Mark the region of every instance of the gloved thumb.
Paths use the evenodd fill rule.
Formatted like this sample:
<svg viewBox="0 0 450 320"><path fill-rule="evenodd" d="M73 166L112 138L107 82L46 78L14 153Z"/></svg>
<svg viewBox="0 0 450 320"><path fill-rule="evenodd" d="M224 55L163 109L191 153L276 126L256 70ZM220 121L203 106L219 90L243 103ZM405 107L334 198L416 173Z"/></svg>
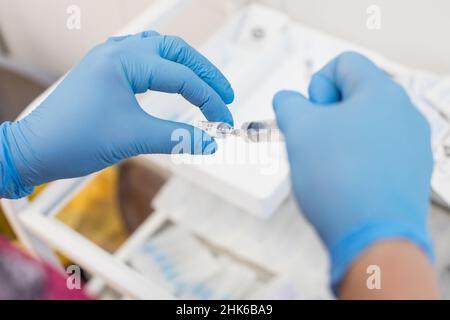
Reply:
<svg viewBox="0 0 450 320"><path fill-rule="evenodd" d="M141 151L138 153L151 154L183 154L206 155L214 154L217 150L217 144L213 137L212 137L202 130L188 124L160 119L152 117L151 123L146 123L143 128L140 138Z"/></svg>
<svg viewBox="0 0 450 320"><path fill-rule="evenodd" d="M330 104L339 102L347 99L351 96L358 93L364 88L372 88L378 79L386 77L385 73L375 65L372 61L360 54L353 52L346 52L341 54L330 62L313 76L309 89L310 98L312 102L320 104Z"/></svg>
<svg viewBox="0 0 450 320"><path fill-rule="evenodd" d="M341 94L339 90L334 83L333 83L321 72L320 72L313 75L311 82L309 86L309 95L310 99L314 104L327 105L338 103L341 99Z"/></svg>
<svg viewBox="0 0 450 320"><path fill-rule="evenodd" d="M273 100L273 105L277 120L278 125L281 130L285 133L289 128L289 126L294 125L301 119L306 119L313 113L317 111L310 101L300 93L295 91L279 91L275 96Z"/></svg>

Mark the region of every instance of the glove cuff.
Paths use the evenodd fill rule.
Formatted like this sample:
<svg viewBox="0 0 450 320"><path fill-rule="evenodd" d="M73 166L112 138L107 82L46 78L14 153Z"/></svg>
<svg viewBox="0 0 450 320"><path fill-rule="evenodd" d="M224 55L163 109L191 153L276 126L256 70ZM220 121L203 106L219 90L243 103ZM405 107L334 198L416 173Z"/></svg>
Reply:
<svg viewBox="0 0 450 320"><path fill-rule="evenodd" d="M425 230L419 230L403 224L378 222L376 223L368 223L352 232L330 249L331 261L331 282L333 291L336 293L339 285L352 263L369 247L380 241L399 239L403 239L411 241L421 248L432 262L434 262L434 255L432 241Z"/></svg>
<svg viewBox="0 0 450 320"><path fill-rule="evenodd" d="M15 166L12 160L10 152L10 142L8 141L8 137L7 132L10 128L11 123L7 122L0 125L0 175L1 173L0 182L0 198L14 199L18 199L27 196L33 192L34 187L27 187L23 184Z"/></svg>

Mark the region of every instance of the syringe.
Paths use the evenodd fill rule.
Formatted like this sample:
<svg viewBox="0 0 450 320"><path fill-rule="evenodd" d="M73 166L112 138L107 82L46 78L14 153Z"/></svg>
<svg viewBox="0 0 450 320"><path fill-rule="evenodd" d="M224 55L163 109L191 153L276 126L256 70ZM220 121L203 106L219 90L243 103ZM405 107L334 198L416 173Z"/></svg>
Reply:
<svg viewBox="0 0 450 320"><path fill-rule="evenodd" d="M244 123L240 128L232 128L229 124L221 122L214 122L202 121L198 122L198 127L202 129L215 138L221 139L225 139L233 136L243 138L247 141L256 143L263 142L269 142L284 141L284 137L278 127L275 120L268 120L266 121L253 121Z"/></svg>

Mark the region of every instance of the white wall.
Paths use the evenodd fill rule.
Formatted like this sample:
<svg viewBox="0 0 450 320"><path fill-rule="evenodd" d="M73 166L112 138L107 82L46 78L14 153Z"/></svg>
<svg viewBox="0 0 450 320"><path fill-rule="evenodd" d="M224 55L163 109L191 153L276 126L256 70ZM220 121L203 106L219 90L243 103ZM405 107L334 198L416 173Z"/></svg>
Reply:
<svg viewBox="0 0 450 320"><path fill-rule="evenodd" d="M14 57L20 61L39 67L55 75L61 75L83 56L85 52L95 44L102 41L113 32L118 30L137 14L142 8L147 6L153 0L21 0L0 0L0 28L3 29L4 35ZM69 15L65 12L69 6L74 4L81 8L81 30L70 30L65 26Z"/></svg>
<svg viewBox="0 0 450 320"><path fill-rule="evenodd" d="M381 52L394 59L403 62L408 65L436 71L440 73L450 73L450 0L444 0L262 0L265 2L285 8L290 15L305 24L354 41L363 45ZM367 15L366 10L369 5L378 5L381 10L381 30L369 30L366 26Z"/></svg>
<svg viewBox="0 0 450 320"><path fill-rule="evenodd" d="M450 0L260 0L287 10L291 16L306 24L354 41L383 53L408 65L432 70L443 73L450 72ZM153 0L0 0L0 25L4 30L12 52L18 60L38 66L56 75L61 74L77 61L92 46L117 30ZM82 9L82 29L78 31L69 31L66 27L66 10L69 4L79 5ZM366 8L372 4L378 4L382 11L382 29L378 31L369 31L366 26ZM199 2L212 0L196 0Z"/></svg>

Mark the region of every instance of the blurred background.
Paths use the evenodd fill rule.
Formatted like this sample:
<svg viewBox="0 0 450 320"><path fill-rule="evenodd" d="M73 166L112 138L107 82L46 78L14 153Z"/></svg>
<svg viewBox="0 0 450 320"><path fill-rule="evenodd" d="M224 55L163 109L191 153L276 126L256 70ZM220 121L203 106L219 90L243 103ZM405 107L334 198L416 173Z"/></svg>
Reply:
<svg viewBox="0 0 450 320"><path fill-rule="evenodd" d="M0 232L28 250L34 250L17 239L21 226L12 228L11 216L28 206L43 208L43 203L51 203L51 210L57 219L117 258L113 261L92 257L92 261L77 261L67 253L56 252L57 259L64 265L79 264L87 269L83 275L88 284L88 293L103 298L142 297L125 285L117 284L113 275L103 275L90 269L95 261L99 264L123 262L174 296L191 299L242 298L328 299L333 297L328 287L327 257L315 232L301 216L287 190L279 187L280 181L274 181L273 194L282 189L283 195L268 217L262 218L248 213L239 203L267 204L250 189L243 201L223 198L212 186L208 193L190 180L175 174L160 161L134 159L89 178L82 185L77 182L38 188L35 194L19 205L4 201L3 208L10 215L9 223L0 211ZM270 9L255 16L266 17L271 8L277 10L274 16L283 23L286 16L302 26L301 48L308 48L308 41L313 42L317 30L379 54L388 60L399 62L409 70L423 70L424 74L406 72L394 75L414 94L423 94L423 83L440 83L450 72L450 2L446 0L268 0L188 0L188 5L168 23L161 23L158 32L181 35L196 47L202 47L211 35L248 4L259 3ZM13 120L35 99L79 61L90 48L122 30L132 30L146 25L145 21L154 11L155 0L0 0L0 121ZM450 299L450 217L445 200L433 205L431 225L437 244L438 270L444 296ZM271 46L278 43L268 31L269 47L252 54L246 39L235 41L245 47L232 52L241 66L254 62L255 66L235 74L233 67L228 70L232 79L249 81L247 75L271 61L258 60L260 55L278 55ZM426 106L423 111L436 129L436 155L449 131L448 121L439 115L446 111L438 106ZM334 46L335 40L317 33L316 68L333 53L340 50L341 45ZM367 8L374 5L381 9L381 29L372 30L366 26L368 16ZM80 29L67 29L68 9L74 6L80 9ZM435 186L445 199L450 193L449 174L445 173ZM268 84L254 90L249 96L261 93L265 101L269 101L275 87ZM220 42L210 42L208 52L220 62ZM297 69L288 67L293 73L310 67L312 57L302 57ZM249 98L247 104L260 106L259 100ZM297 77L293 75L288 84L297 83ZM68 243L77 245L81 243L67 239ZM213 176L212 170L200 174ZM247 30L245 24L235 30ZM226 176L218 180L238 179ZM281 176L287 179L287 168ZM156 100L145 100L154 105ZM305 70L308 77L312 70Z"/></svg>
<svg viewBox="0 0 450 320"><path fill-rule="evenodd" d="M445 0L414 1L404 0L318 0L314 1L300 0L261 0L260 2L285 10L291 17L307 25L339 36L384 54L396 60L400 60L409 65L444 73L450 71L450 43L444 38L450 28L450 3ZM59 0L40 0L39 6L27 0L0 0L0 27L12 57L23 63L38 67L53 76L60 76L82 57L87 50L121 28L154 0L134 0L130 1L112 0ZM366 17L366 8L370 5L379 5L382 10L382 29L376 32L364 28ZM82 9L82 29L74 31L59 27L66 24L67 15L66 10L68 6L76 4ZM205 4L223 6L231 0L222 1L216 5L214 0L196 0L198 13ZM249 2L244 0L238 1L242 3Z"/></svg>

